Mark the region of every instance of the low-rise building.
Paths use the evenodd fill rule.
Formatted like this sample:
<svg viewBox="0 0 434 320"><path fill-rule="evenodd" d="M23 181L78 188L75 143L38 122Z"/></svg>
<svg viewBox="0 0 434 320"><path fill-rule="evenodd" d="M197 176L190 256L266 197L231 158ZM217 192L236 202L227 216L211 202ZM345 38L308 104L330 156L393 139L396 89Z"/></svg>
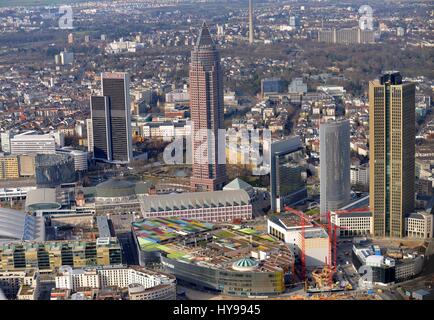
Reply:
<svg viewBox="0 0 434 320"><path fill-rule="evenodd" d="M367 208L360 208L362 209L339 210L331 211L330 214L331 223L338 227L338 233L340 237L365 236L371 234L373 219L371 211Z"/></svg>
<svg viewBox="0 0 434 320"><path fill-rule="evenodd" d="M405 221L406 227L406 233L407 237L414 238L433 238L433 215L427 212L419 212L413 213L406 217Z"/></svg>
<svg viewBox="0 0 434 320"><path fill-rule="evenodd" d="M55 278L56 289L70 290L70 292L75 292L79 291L83 288L102 289L115 287L121 289L128 289L128 295L131 300L176 300L176 280L174 276L154 271L139 267L113 266L105 266L97 268L73 269L69 267L62 267L59 271Z"/></svg>
<svg viewBox="0 0 434 320"><path fill-rule="evenodd" d="M18 271L0 271L0 287L7 299L32 300L37 300L39 293L39 273L33 269Z"/></svg>
<svg viewBox="0 0 434 320"><path fill-rule="evenodd" d="M268 233L288 244L291 251L296 259L301 259L303 244L304 243L305 264L306 268L312 269L323 266L327 263L327 259L329 252L329 238L327 233L322 227L315 227L312 223L307 223L302 227L300 219L298 216L291 214L284 214L270 217L267 222L267 229ZM304 229L304 242L303 240L303 228Z"/></svg>
<svg viewBox="0 0 434 320"><path fill-rule="evenodd" d="M8 180L17 179L20 177L19 170L19 161L17 156L0 156L0 180Z"/></svg>
<svg viewBox="0 0 434 320"><path fill-rule="evenodd" d="M230 190L174 194L169 194L142 196L140 203L143 218L168 217L178 217L190 219L195 219L212 222L240 220L250 220L252 217L252 208L250 196L244 189L238 190Z"/></svg>

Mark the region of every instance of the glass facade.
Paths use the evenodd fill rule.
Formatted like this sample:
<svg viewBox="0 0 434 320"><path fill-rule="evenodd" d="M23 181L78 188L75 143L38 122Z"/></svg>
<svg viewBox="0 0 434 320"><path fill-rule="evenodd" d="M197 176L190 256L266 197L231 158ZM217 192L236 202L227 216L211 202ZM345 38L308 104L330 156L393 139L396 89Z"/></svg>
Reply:
<svg viewBox="0 0 434 320"><path fill-rule="evenodd" d="M175 275L179 283L183 283L197 288L203 290L219 293L242 296L257 296L276 295L281 293L285 290L284 279L284 271L278 271L272 272L252 271L246 272L238 271L215 269L211 267L198 265L162 257L161 259L166 271Z"/></svg>
<svg viewBox="0 0 434 320"><path fill-rule="evenodd" d="M43 243L7 243L0 245L0 270L17 270L29 268L38 268L44 270L53 270L62 266L67 265L76 268L81 267L105 265L117 265L122 263L122 253L120 245L116 238L110 238L108 242L99 243L96 241L50 241Z"/></svg>

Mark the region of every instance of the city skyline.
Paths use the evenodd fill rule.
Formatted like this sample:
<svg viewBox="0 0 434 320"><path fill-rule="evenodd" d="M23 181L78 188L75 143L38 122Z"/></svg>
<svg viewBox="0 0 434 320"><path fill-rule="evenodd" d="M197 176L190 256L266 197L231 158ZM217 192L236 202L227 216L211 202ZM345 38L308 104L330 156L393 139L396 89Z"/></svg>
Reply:
<svg viewBox="0 0 434 320"><path fill-rule="evenodd" d="M162 317L271 317L265 300L280 300L275 310L293 300L432 300L434 209L434 139L432 10L427 1L350 3L327 1L174 1L82 1L63 5L58 0L37 0L40 5L4 3L0 5L0 300L137 300L154 308L153 300L167 300L158 311ZM200 308L194 300L206 300Z"/></svg>

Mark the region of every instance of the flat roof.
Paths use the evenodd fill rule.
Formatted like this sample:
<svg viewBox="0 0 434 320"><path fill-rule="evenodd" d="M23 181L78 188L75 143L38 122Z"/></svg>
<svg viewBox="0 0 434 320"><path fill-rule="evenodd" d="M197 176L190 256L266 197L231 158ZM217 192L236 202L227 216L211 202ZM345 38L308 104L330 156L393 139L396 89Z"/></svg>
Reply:
<svg viewBox="0 0 434 320"><path fill-rule="evenodd" d="M137 238L139 238L142 244L151 243L158 243L179 237L211 230L214 225L210 223L198 221L198 220L179 218L173 217L175 218L155 218L138 221L132 223L132 229Z"/></svg>
<svg viewBox="0 0 434 320"><path fill-rule="evenodd" d="M111 237L110 226L109 228L108 218L104 216L98 216L96 217L99 236L101 238L107 238Z"/></svg>
<svg viewBox="0 0 434 320"><path fill-rule="evenodd" d="M150 252L159 251L169 259L175 260L211 268L225 270L232 270L233 264L241 259L251 259L254 252L268 255L269 259L258 260L259 265L255 272L276 271L289 268L290 263L294 259L286 244L259 230L247 227L243 228L238 225L220 224L210 224L194 220L171 218L149 218L137 223L133 223L133 231L141 250ZM184 235L181 241L178 235Z"/></svg>

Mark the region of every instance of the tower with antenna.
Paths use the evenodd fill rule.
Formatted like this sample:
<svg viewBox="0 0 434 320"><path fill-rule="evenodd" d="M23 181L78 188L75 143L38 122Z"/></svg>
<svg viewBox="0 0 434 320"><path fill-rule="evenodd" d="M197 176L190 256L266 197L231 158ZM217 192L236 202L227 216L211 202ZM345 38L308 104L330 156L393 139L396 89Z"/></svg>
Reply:
<svg viewBox="0 0 434 320"><path fill-rule="evenodd" d="M253 0L249 0L249 44L252 45L254 41L254 34L253 17Z"/></svg>

